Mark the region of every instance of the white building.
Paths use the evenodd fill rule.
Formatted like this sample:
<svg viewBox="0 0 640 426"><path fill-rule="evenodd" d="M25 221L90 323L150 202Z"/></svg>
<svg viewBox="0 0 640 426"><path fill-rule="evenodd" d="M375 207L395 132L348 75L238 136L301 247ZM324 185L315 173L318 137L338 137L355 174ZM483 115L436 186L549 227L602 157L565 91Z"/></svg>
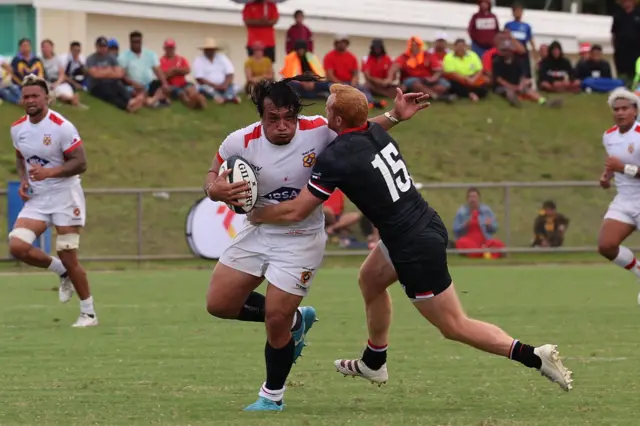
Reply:
<svg viewBox="0 0 640 426"><path fill-rule="evenodd" d="M118 39L122 47L127 48L129 31L138 30L144 33L144 46L160 52L163 40L168 37L174 38L178 45L178 52L192 61L198 51L197 46L207 37L215 37L237 68L241 71L246 55L246 33L241 16L242 6L227 0L34 0L12 1L0 0L0 37L0 54L8 55L15 53L18 39L26 36L38 41L48 38L55 42L58 54L65 51L72 40L81 41L85 53L91 53L96 38L101 35ZM297 9L305 10L307 25L315 32L316 51L321 58L332 46L334 33L346 33L351 35L351 49L359 56L366 55L371 38L378 37L386 40L388 53L396 55L404 51L408 37L416 35L429 42L439 30L447 32L451 40L467 36L466 30L469 19L476 9L475 5L430 1L406 0L290 0L279 5L281 18L277 25L277 72L284 56L285 32L293 22L292 14ZM538 44L558 39L569 54L577 52L579 42L588 41L609 45L611 17L530 10L525 12L525 20L532 25ZM511 19L511 10L498 7L493 9L502 24ZM238 82L242 82L242 73L238 72Z"/></svg>

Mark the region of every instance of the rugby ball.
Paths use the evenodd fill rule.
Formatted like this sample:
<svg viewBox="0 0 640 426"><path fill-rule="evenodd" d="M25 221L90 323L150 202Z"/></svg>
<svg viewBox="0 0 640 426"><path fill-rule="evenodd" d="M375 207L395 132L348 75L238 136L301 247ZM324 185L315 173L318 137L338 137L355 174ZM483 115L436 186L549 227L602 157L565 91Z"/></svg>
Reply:
<svg viewBox="0 0 640 426"><path fill-rule="evenodd" d="M255 171L249 162L239 156L231 156L220 165L219 174L227 170L233 170L227 177L227 183L233 183L242 181L249 182L248 197L237 200L242 206L240 207L227 204L228 208L238 214L245 214L249 212L254 208L258 198L258 181Z"/></svg>

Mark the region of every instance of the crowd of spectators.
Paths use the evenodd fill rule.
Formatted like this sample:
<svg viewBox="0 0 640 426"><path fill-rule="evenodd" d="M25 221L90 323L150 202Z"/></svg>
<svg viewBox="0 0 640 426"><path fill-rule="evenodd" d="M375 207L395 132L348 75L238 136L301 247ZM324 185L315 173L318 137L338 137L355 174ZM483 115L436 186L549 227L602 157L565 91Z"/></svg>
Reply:
<svg viewBox="0 0 640 426"><path fill-rule="evenodd" d="M405 91L421 91L429 94L433 100L451 103L463 97L477 103L492 92L503 97L513 106L520 106L522 101L530 101L546 106L561 106L561 98L548 99L549 94L573 94L583 92L607 92L632 81L635 89L640 79L640 12L634 0L621 0L619 11L615 14L611 31L615 66L619 78L615 78L611 66L603 56L601 45L580 45L580 59L573 64L564 54L560 42L536 46L533 28L526 23L523 5L513 4L513 19L502 26L492 10L490 0L478 0L478 10L471 18L468 26L469 44L463 39L450 40L445 33L438 33L434 40L426 43L417 35L408 39L405 52L388 52L382 39L372 39L369 54L359 59L350 49L349 35L336 34L333 49L321 55L315 52L313 33L306 25L303 11L296 11L286 37L284 64L277 74L274 70L277 49L274 25L281 19L276 4L265 0L256 0L245 5L242 16L247 29L247 59L243 69L246 80L244 92L248 94L259 81L310 73L320 76L321 81L296 83L299 93L306 98L325 98L332 83L348 84L358 88L367 96L371 108L382 108L398 87ZM143 48L143 35L135 30L130 35L128 48L122 50L117 40L98 37L94 52L84 59L79 42L72 43L67 54L55 55L53 42L44 39L40 47L41 57L35 56L29 39L20 40L17 55L9 62L0 64L11 80L4 80L0 92L0 98L10 103L20 103L20 80L31 72L50 81L53 96L60 102L84 108L79 95L84 91L123 110L133 112L143 107L160 108L176 100L193 109L203 109L209 100L217 104L239 103L241 99L234 66L214 39L208 37L200 47L202 54L193 59L192 64L177 53L175 40L167 39L163 46L164 54L161 58L151 49Z"/></svg>

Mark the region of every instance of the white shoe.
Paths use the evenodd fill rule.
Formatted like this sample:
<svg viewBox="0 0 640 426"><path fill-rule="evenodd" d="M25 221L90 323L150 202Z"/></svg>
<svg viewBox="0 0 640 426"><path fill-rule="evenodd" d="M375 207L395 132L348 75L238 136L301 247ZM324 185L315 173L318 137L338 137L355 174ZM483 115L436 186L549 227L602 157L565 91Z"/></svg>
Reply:
<svg viewBox="0 0 640 426"><path fill-rule="evenodd" d="M355 360L335 360L334 365L338 372L342 373L344 376L361 377L372 382L380 386L388 381L388 373L386 363L378 370L373 370L367 367L362 360L359 359Z"/></svg>
<svg viewBox="0 0 640 426"><path fill-rule="evenodd" d="M83 313L82 312L76 321L72 326L72 327L77 328L82 328L96 326L98 325L98 321L97 316L94 315L93 317L87 314Z"/></svg>
<svg viewBox="0 0 640 426"><path fill-rule="evenodd" d="M63 303L67 303L72 297L74 293L74 288L70 278L67 276L60 278L59 295L59 300Z"/></svg>
<svg viewBox="0 0 640 426"><path fill-rule="evenodd" d="M542 362L540 373L551 381L558 384L563 390L567 392L571 390L573 381L572 376L572 372L565 367L561 362L559 353L556 345L547 344L534 349L534 354L540 358Z"/></svg>

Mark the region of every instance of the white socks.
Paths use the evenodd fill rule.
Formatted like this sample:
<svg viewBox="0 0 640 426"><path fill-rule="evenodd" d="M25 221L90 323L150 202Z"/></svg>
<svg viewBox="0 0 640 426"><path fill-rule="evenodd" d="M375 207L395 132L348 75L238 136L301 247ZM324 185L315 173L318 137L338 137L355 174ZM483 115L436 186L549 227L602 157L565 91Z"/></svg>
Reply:
<svg viewBox="0 0 640 426"><path fill-rule="evenodd" d="M271 390L266 388L266 381L261 387L260 391L259 392L259 396L270 400L276 402L282 401L286 386L279 390Z"/></svg>
<svg viewBox="0 0 640 426"><path fill-rule="evenodd" d="M60 260L60 259L56 257L52 257L52 259L51 263L48 267L47 269L55 273L60 276L61 276L67 272L66 269Z"/></svg>
<svg viewBox="0 0 640 426"><path fill-rule="evenodd" d="M617 257L612 261L617 265L632 272L640 279L640 264L633 253L630 249L626 247L621 245L619 248L619 252Z"/></svg>
<svg viewBox="0 0 640 426"><path fill-rule="evenodd" d="M80 301L80 311L85 314L95 316L95 313L93 301L93 297L91 295L89 298Z"/></svg>

